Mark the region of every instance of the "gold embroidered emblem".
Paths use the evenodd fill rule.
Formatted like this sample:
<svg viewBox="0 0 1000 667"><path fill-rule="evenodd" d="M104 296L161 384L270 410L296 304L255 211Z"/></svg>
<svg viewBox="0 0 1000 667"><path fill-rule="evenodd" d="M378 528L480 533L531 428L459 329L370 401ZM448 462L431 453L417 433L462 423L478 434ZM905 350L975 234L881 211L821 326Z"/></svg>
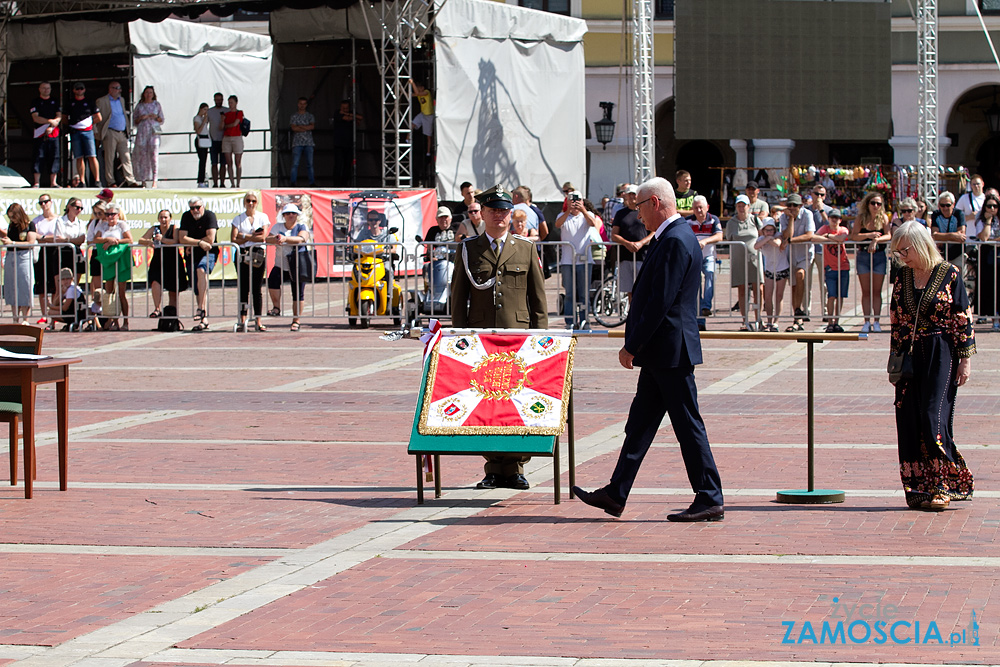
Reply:
<svg viewBox="0 0 1000 667"><path fill-rule="evenodd" d="M513 352L504 352L490 354L483 359L472 369L470 381L470 385L479 395L488 400L508 400L519 392L527 384L532 384L528 378L529 370L523 360Z"/></svg>

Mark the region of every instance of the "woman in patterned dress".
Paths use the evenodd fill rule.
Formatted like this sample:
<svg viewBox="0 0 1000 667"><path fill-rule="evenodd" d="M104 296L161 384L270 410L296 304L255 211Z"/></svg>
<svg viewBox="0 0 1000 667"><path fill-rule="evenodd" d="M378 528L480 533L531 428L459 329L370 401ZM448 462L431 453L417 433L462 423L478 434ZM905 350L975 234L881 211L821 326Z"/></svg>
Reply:
<svg viewBox="0 0 1000 667"><path fill-rule="evenodd" d="M162 108L157 100L155 91L152 86L148 86L143 89L140 102L133 110L133 123L136 128L136 136L132 154L135 176L138 181L143 182L151 181L151 187L155 188L158 174L158 152L160 141L160 135L156 130L164 121Z"/></svg>
<svg viewBox="0 0 1000 667"><path fill-rule="evenodd" d="M953 420L957 389L967 381L971 372L971 357L975 352L972 310L961 274L955 266L944 261L927 228L912 220L900 226L893 235L891 245L893 259L902 266L895 281L890 305L892 326L891 352L896 355L910 349L915 318L918 324L912 350L913 377L899 380L895 389L895 408L900 472L908 506L912 509L940 511L948 507L950 500L971 500L974 480L953 440Z"/></svg>

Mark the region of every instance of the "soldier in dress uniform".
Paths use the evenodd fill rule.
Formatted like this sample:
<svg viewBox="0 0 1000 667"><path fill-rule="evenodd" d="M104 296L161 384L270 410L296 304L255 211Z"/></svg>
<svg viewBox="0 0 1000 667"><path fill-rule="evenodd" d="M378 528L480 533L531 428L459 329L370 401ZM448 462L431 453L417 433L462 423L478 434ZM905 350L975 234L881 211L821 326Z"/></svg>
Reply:
<svg viewBox="0 0 1000 667"><path fill-rule="evenodd" d="M483 210L484 234L464 240L457 255L451 288L452 306L452 322L455 327L483 328L544 329L549 327L543 273L537 249L532 241L509 232L512 204L511 195L498 185L475 196ZM486 456L485 477L476 488L503 488L528 489L529 485L523 473L523 465L531 457Z"/></svg>

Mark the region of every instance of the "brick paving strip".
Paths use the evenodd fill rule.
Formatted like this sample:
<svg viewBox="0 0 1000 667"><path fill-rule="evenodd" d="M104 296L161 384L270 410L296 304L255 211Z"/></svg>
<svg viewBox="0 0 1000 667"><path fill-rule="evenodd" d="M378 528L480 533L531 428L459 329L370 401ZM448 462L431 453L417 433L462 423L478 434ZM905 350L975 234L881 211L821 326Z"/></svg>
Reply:
<svg viewBox="0 0 1000 667"><path fill-rule="evenodd" d="M680 667L752 665L758 667L835 664L827 662L600 659L523 656L447 656L412 653L337 653L322 651L289 651L177 649L173 646L364 563L387 556L391 559L480 559L538 561L608 560L605 554L454 552L395 551L404 545L481 512L483 500L491 503L513 497L514 491L461 489L450 492L443 500L394 513L390 520L372 523L329 540L298 550L239 549L239 553L267 555L280 550L280 558L52 648L32 646L0 646L0 661L13 660L27 667L62 667L70 664L91 667L121 667L136 663L149 667L162 663L296 666L421 664L426 665L543 665L585 667ZM634 562L809 563L864 565L913 564L905 559L871 559L842 556L741 556L626 554L614 558ZM580 463L619 449L624 421L606 427L577 441L577 456ZM779 350L753 367L765 379L805 357L804 346L793 344ZM282 391L300 391L384 370L384 364L378 363L344 373L339 371L316 378L279 387ZM702 391L706 394L740 392L758 384L753 373L739 371ZM996 567L998 559L988 557L939 559L950 567ZM136 422L149 423L150 413L137 417L128 417L113 426L110 422L90 426L92 435L102 430L113 431ZM157 547L95 547L87 553L152 554ZM24 552L82 553L88 547L24 545ZM528 467L536 487L550 479L548 461L535 461ZM207 548L190 549L158 547L166 554L221 554L227 550ZM159 335L107 345L103 349L135 347L160 339ZM419 353L396 356L391 363L397 365L418 359ZM645 491L691 493L686 489L658 489ZM158 417L169 420L167 410ZM12 553L20 545L7 545ZM174 415L198 411L173 411Z"/></svg>

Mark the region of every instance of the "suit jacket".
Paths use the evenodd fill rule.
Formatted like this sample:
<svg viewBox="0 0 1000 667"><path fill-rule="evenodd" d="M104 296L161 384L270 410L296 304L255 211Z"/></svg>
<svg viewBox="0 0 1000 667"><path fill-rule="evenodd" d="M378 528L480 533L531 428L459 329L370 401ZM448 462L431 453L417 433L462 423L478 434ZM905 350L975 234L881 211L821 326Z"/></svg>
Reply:
<svg viewBox="0 0 1000 667"><path fill-rule="evenodd" d="M653 368L678 368L702 363L702 358L698 325L700 274L702 251L689 223L678 216L663 231L647 253L633 289L625 334L625 349L634 356L633 365Z"/></svg>
<svg viewBox="0 0 1000 667"><path fill-rule="evenodd" d="M104 95L96 100L97 111L101 114L101 121L95 125L94 129L95 135L95 139L99 142L103 140L107 132L111 116L111 104L109 95ZM126 126L125 134L129 135L131 131L131 112L125 107L124 98L120 96L119 99L121 101L123 112L125 116Z"/></svg>
<svg viewBox="0 0 1000 667"><path fill-rule="evenodd" d="M486 328L548 328L547 303L544 290L544 279L537 250L533 242L523 237L509 234L498 259L490 244L489 236L483 234L464 241L456 255L451 288L452 308L452 324L457 327ZM491 288L480 290L471 285L463 260L463 252L467 257L469 270L477 283L483 284L495 275L497 280Z"/></svg>

